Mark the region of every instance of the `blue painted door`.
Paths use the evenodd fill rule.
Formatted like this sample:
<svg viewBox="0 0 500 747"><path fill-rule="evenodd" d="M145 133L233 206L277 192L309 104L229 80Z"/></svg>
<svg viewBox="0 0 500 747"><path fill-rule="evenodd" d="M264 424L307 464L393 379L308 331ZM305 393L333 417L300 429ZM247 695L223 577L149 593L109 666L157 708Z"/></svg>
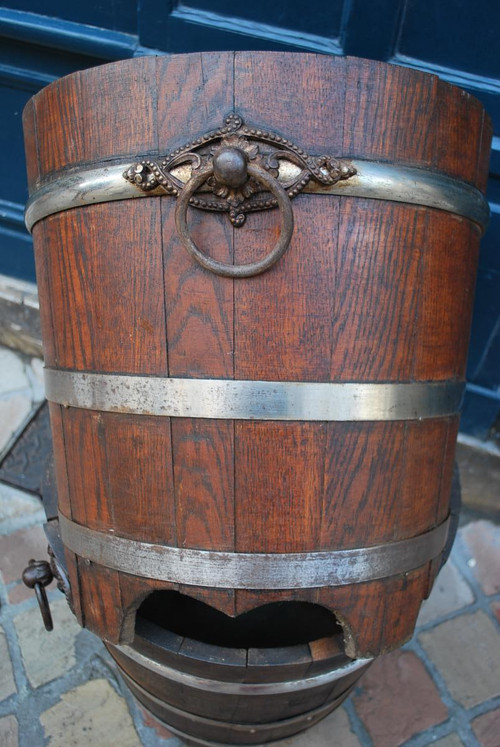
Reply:
<svg viewBox="0 0 500 747"><path fill-rule="evenodd" d="M496 0L284 0L253 0L252 4L244 0L189 0L185 3L174 0L92 0L76 4L55 0L9 1L0 8L0 96L2 107L0 145L4 176L0 181L0 273L33 280L34 272L31 241L23 226L23 207L26 197L21 121L22 108L31 95L52 80L73 71L113 60L153 53L235 49L313 51L336 55L347 54L393 62L435 73L464 88L482 100L494 121L495 134L488 193L493 217L482 247L468 371L468 383L462 429L481 438L498 434L500 402L500 48L500 3Z"/></svg>

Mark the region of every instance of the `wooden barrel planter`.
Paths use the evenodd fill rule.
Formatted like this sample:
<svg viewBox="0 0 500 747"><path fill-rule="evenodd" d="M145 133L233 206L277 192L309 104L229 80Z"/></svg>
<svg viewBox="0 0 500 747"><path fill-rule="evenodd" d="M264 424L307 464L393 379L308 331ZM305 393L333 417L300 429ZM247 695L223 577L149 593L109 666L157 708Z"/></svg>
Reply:
<svg viewBox="0 0 500 747"><path fill-rule="evenodd" d="M174 727L202 739L251 743L276 738L275 723L289 721L283 736L305 727L337 704L370 659L407 641L442 558L449 526L449 500L480 237L488 216L484 195L492 127L479 101L430 74L370 61L305 54L223 52L138 58L73 74L45 88L28 103L24 115L30 196L25 218L34 237L58 495L59 525L74 610L79 622L105 640L139 698ZM268 724L258 726L252 706L226 729L217 710L192 711L192 678L223 681L243 703L248 666L232 680L218 650L214 677L182 670L180 658L140 634L139 622L152 597L164 600L165 629L203 646L197 666L205 668L208 642L169 627L169 604L190 597L233 619L271 605L301 604L328 612L342 628L342 660L316 676L330 679L319 695L309 686L298 711L281 691L269 703ZM314 660L294 661L295 652L285 651L268 683L280 683L279 672L292 666L297 692ZM297 644L268 646L269 650L310 646L326 637L314 630ZM182 702L165 694L182 673Z"/></svg>

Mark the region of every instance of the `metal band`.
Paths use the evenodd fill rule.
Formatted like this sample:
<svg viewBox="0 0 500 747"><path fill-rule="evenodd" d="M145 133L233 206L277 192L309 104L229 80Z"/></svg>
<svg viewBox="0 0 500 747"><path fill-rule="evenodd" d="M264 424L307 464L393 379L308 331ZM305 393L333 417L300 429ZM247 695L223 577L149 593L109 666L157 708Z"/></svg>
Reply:
<svg viewBox="0 0 500 747"><path fill-rule="evenodd" d="M60 514L61 536L66 547L79 556L96 563L122 572L157 580L204 587L239 589L293 589L348 585L383 578L408 572L424 565L442 552L448 532L448 520L430 531L409 539L370 547L322 552L312 552L284 554L244 553L180 548L128 539L109 532L100 532L73 522Z"/></svg>
<svg viewBox="0 0 500 747"><path fill-rule="evenodd" d="M302 191L308 192L385 200L435 208L463 216L478 224L484 232L489 219L489 208L486 199L478 189L461 181L430 171L393 164L350 159L349 164L357 171L353 177L330 186L318 185L311 181ZM131 165L130 161L117 164L97 163L91 168L68 171L51 178L31 195L25 213L26 226L30 232L35 223L49 215L80 206L111 201L161 195L159 191L143 192L123 178L123 174Z"/></svg>
<svg viewBox="0 0 500 747"><path fill-rule="evenodd" d="M372 383L328 383L202 379L190 379L64 371L53 369L44 369L46 398L61 405L102 411L176 417L221 419L319 421L383 421L434 418L452 415L459 410L464 388L462 382Z"/></svg>
<svg viewBox="0 0 500 747"><path fill-rule="evenodd" d="M108 644L109 649L114 650L146 669L155 673L167 680L175 682L181 685L209 692L228 695L274 695L311 689L337 681L368 665L373 659L357 659L343 666L321 674L300 679L280 682L262 683L245 683L215 680L201 677L175 669L155 660L145 656L131 646Z"/></svg>
<svg viewBox="0 0 500 747"><path fill-rule="evenodd" d="M259 745L262 747L262 741L268 744L270 739L274 742L277 738L284 739L289 736L293 736L299 731L316 723L327 715L342 703L350 693L356 682L350 685L338 695L319 707L288 718L260 723L248 723L244 724L213 719L195 714L176 707L157 697L140 685L121 668L120 673L128 686L140 702L168 724L168 728L183 739L189 744L204 747L222 747L220 739L224 740L224 747L237 747L248 742L241 741L241 735L254 735L251 744L256 744L255 738L259 739ZM215 739L214 729L220 730L216 741L209 741L199 735L200 731L203 735L211 732ZM184 722L185 728L189 728L190 734L178 728L179 721ZM196 728L196 736L192 731ZM226 742L230 737L231 743Z"/></svg>

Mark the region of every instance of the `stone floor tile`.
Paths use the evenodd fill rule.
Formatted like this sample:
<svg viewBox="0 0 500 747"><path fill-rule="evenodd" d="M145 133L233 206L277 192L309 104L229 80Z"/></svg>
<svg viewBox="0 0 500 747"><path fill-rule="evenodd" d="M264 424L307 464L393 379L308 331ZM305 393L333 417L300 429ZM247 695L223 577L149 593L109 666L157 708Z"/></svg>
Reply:
<svg viewBox="0 0 500 747"><path fill-rule="evenodd" d="M470 604L474 601L474 596L469 586L463 578L454 564L449 560L439 573L429 598L423 604L417 622L417 626L426 624L435 620L449 613L460 609Z"/></svg>
<svg viewBox="0 0 500 747"><path fill-rule="evenodd" d="M414 653L407 651L396 651L377 660L363 677L353 696L353 702L373 742L374 747L397 747L421 731L444 721L448 716L447 709L441 700L437 689L422 663Z"/></svg>
<svg viewBox="0 0 500 747"><path fill-rule="evenodd" d="M500 743L500 709L496 709L476 718L472 723L473 730L481 747L499 747Z"/></svg>
<svg viewBox="0 0 500 747"><path fill-rule="evenodd" d="M13 605L19 604L29 599L33 598L35 594L33 590L26 587L22 581L20 581L9 587L7 592L8 594L8 599L10 604Z"/></svg>
<svg viewBox="0 0 500 747"><path fill-rule="evenodd" d="M0 702L16 692L16 687L13 675L12 665L6 637L2 629L0 632ZM2 743L0 739L0 746Z"/></svg>
<svg viewBox="0 0 500 747"><path fill-rule="evenodd" d="M42 714L40 718L49 747L86 747L91 744L101 747L142 747L135 729L125 700L115 692L111 685L105 679L97 679L88 682L62 695L61 700L54 706Z"/></svg>
<svg viewBox="0 0 500 747"><path fill-rule="evenodd" d="M26 395L20 394L16 394L4 399L0 400L0 453L8 449L8 447L15 434L19 432L27 421L32 410L32 406L31 399Z"/></svg>
<svg viewBox="0 0 500 747"><path fill-rule="evenodd" d="M20 390L29 387L29 381L25 371L24 363L20 356L13 351L4 347L0 347L0 394L5 394L11 392Z"/></svg>
<svg viewBox="0 0 500 747"><path fill-rule="evenodd" d="M27 515L39 512L42 508L42 502L38 497L0 482L0 523Z"/></svg>
<svg viewBox="0 0 500 747"><path fill-rule="evenodd" d="M360 743L358 739L351 729L348 716L346 712L343 708L338 708L323 720L311 728L304 732L293 737L273 743L277 747L329 747L334 745L337 747L360 747Z"/></svg>
<svg viewBox="0 0 500 747"><path fill-rule="evenodd" d="M482 610L472 614L464 614L419 635L419 639L426 652L441 673L453 698L467 708L471 707L500 694L500 636L492 620Z"/></svg>
<svg viewBox="0 0 500 747"><path fill-rule="evenodd" d="M453 733L435 742L432 742L432 747L463 747L463 743L460 737L455 733Z"/></svg>
<svg viewBox="0 0 500 747"><path fill-rule="evenodd" d="M9 535L0 536L0 571L6 584L20 579L24 568L28 565L28 561L32 558L36 560L44 560L48 558L47 549L48 543L42 526L35 526L25 529L19 530Z"/></svg>
<svg viewBox="0 0 500 747"><path fill-rule="evenodd" d="M481 511L483 515L500 517L500 508L498 498L500 491L500 459L498 454L492 453L485 449L477 449L467 444L457 443L456 456L459 468L463 508L469 508L476 511Z"/></svg>
<svg viewBox="0 0 500 747"><path fill-rule="evenodd" d="M18 726L17 719L12 715L0 718L0 745L3 747L18 747Z"/></svg>
<svg viewBox="0 0 500 747"><path fill-rule="evenodd" d="M490 595L500 592L500 527L486 520L480 520L469 524L460 530L470 555L469 560L474 561L470 564L474 574L485 594Z"/></svg>
<svg viewBox="0 0 500 747"><path fill-rule="evenodd" d="M54 625L54 630L48 634L44 628L38 606L16 616L14 622L28 679L33 687L38 687L66 673L76 663L75 654L75 639L80 631L80 627L70 610L65 599L50 603Z"/></svg>
<svg viewBox="0 0 500 747"><path fill-rule="evenodd" d="M32 358L29 367L27 367L27 372L30 382L34 401L39 402L43 401L45 399L44 378L44 366L43 361L38 358Z"/></svg>

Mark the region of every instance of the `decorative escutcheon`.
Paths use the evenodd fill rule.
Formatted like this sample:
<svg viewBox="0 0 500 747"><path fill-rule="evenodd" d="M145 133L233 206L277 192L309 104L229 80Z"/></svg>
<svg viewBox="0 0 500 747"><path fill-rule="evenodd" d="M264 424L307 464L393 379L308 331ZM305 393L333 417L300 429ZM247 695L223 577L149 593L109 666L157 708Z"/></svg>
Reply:
<svg viewBox="0 0 500 747"><path fill-rule="evenodd" d="M293 231L293 214L290 202L312 180L323 185L333 185L356 174L355 167L330 156L311 156L291 141L270 130L246 126L237 114L231 113L226 116L223 127L207 133L157 161L146 159L134 164L123 174L124 178L145 192L158 191L179 197L176 213L176 223L180 238L187 251L205 268L219 275L230 277L249 277L263 272L276 263L288 248ZM243 226L248 212L279 207L281 215L281 231L279 239L269 254L260 261L243 265L231 265L214 260L197 247L190 235L187 223L187 210L189 206L207 210L228 212L231 223L236 227Z"/></svg>

